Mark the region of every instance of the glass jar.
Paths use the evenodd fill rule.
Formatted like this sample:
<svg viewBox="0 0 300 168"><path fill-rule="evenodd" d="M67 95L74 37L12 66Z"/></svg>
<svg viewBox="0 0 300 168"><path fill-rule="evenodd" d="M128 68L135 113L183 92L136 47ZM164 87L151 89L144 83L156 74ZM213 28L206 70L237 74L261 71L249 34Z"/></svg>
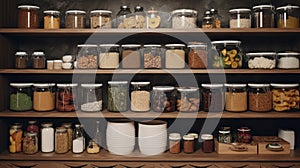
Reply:
<svg viewBox="0 0 300 168"><path fill-rule="evenodd" d="M279 7L275 10L277 10L277 27L280 28L299 28L299 6L294 6L288 5L286 6Z"/></svg>
<svg viewBox="0 0 300 168"><path fill-rule="evenodd" d="M242 50L240 46L241 45L241 41L230 40L226 40L224 41L214 41L210 44L212 44L212 54L211 67L214 68L220 68L231 69L242 68L243 64L243 55Z"/></svg>
<svg viewBox="0 0 300 168"><path fill-rule="evenodd" d="M66 18L65 22L65 26L66 28L75 29L80 29L85 28L86 20L86 12L81 10L69 10L65 12Z"/></svg>
<svg viewBox="0 0 300 168"><path fill-rule="evenodd" d="M72 149L72 145L73 135L72 123L63 123L61 126L65 128L67 130L68 138L68 150L71 150Z"/></svg>
<svg viewBox="0 0 300 168"><path fill-rule="evenodd" d="M251 10L249 9L244 9L240 8L242 9L233 9L229 10L230 16L230 24L229 22L230 28L251 28Z"/></svg>
<svg viewBox="0 0 300 168"><path fill-rule="evenodd" d="M282 111L295 111L299 110L300 103L299 88L299 84L283 84L271 83L272 88L273 100L273 110L281 112Z"/></svg>
<svg viewBox="0 0 300 168"><path fill-rule="evenodd" d="M213 21L213 27L216 28L221 28L222 26L222 21L221 23L222 17L217 13L219 12L215 9L212 9L210 10Z"/></svg>
<svg viewBox="0 0 300 168"><path fill-rule="evenodd" d="M98 54L97 45L96 45L87 44L77 45L78 49L77 64L77 68L82 69L97 69L98 65L98 61L97 60Z"/></svg>
<svg viewBox="0 0 300 168"><path fill-rule="evenodd" d="M119 48L120 46L116 44L101 44L103 45L99 45L100 49L99 66L99 68L104 69L115 69L119 67L119 56L120 58Z"/></svg>
<svg viewBox="0 0 300 168"><path fill-rule="evenodd" d="M81 90L82 96L80 103L81 101L81 110L85 112L98 112L102 110L102 84L81 84L82 92Z"/></svg>
<svg viewBox="0 0 300 168"><path fill-rule="evenodd" d="M126 81L108 81L108 111L113 112L123 112L127 110L127 106L128 88L128 82Z"/></svg>
<svg viewBox="0 0 300 168"><path fill-rule="evenodd" d="M184 135L183 138L183 149L184 153L185 153L189 154L194 153L194 136L190 135Z"/></svg>
<svg viewBox="0 0 300 168"><path fill-rule="evenodd" d="M88 145L87 148L87 153L92 154L96 154L100 152L100 147L95 141L91 140L90 140Z"/></svg>
<svg viewBox="0 0 300 168"><path fill-rule="evenodd" d="M18 27L21 28L29 28L34 29L39 27L39 11L40 7L36 6L26 5L20 5L22 6L18 6Z"/></svg>
<svg viewBox="0 0 300 168"><path fill-rule="evenodd" d="M146 13L144 12L144 8L141 6L137 5L134 9L134 11L133 15L135 18L135 24L134 28L146 28Z"/></svg>
<svg viewBox="0 0 300 168"><path fill-rule="evenodd" d="M237 142L244 143L251 143L252 138L251 133L251 129L250 129L247 127L242 127L237 130L238 131L237 136Z"/></svg>
<svg viewBox="0 0 300 168"><path fill-rule="evenodd" d="M170 133L169 136L169 152L173 154L179 154L181 150L181 135L178 133Z"/></svg>
<svg viewBox="0 0 300 168"><path fill-rule="evenodd" d="M53 152L54 150L54 130L52 126L54 125L50 122L46 122L41 124L42 128L41 129L41 151L46 153Z"/></svg>
<svg viewBox="0 0 300 168"><path fill-rule="evenodd" d="M24 69L28 68L28 54L25 52L16 52L15 55L15 68L20 69Z"/></svg>
<svg viewBox="0 0 300 168"><path fill-rule="evenodd" d="M150 9L152 10L148 10L146 14L146 26L148 29L152 29L159 28L161 24L161 18L158 11L154 9Z"/></svg>
<svg viewBox="0 0 300 168"><path fill-rule="evenodd" d="M205 29L210 29L214 28L214 22L213 17L209 16L205 16L204 18L203 16L202 23L202 28Z"/></svg>
<svg viewBox="0 0 300 168"><path fill-rule="evenodd" d="M161 45L157 45L151 44L149 45L144 45L144 56L143 54L144 60L144 67L145 69L149 69L153 68L160 69L162 68L162 59L163 55L162 54L162 50Z"/></svg>
<svg viewBox="0 0 300 168"><path fill-rule="evenodd" d="M55 153L61 154L66 153L67 153L69 149L68 142L68 136L67 129L63 127L58 127L56 128L55 137Z"/></svg>
<svg viewBox="0 0 300 168"><path fill-rule="evenodd" d="M199 88L195 87L180 87L176 89L179 91L179 94L177 98L177 110L180 112L198 112L199 110L200 103L200 99Z"/></svg>
<svg viewBox="0 0 300 168"><path fill-rule="evenodd" d="M155 86L154 88L153 86L152 99L152 110L158 112L174 112L176 109L176 97L175 88L171 86Z"/></svg>
<svg viewBox="0 0 300 168"><path fill-rule="evenodd" d="M225 110L233 112L242 112L247 110L247 95L246 84L225 84L226 89L225 98L226 98L225 103Z"/></svg>
<svg viewBox="0 0 300 168"><path fill-rule="evenodd" d="M55 109L55 92L54 88L55 84L53 83L49 83L51 84L33 84L33 110L38 111L50 111Z"/></svg>
<svg viewBox="0 0 300 168"><path fill-rule="evenodd" d="M171 12L172 18L172 28L181 29L185 29L196 28L197 26L197 15L199 13L195 10L189 9L179 9Z"/></svg>
<svg viewBox="0 0 300 168"><path fill-rule="evenodd" d="M27 132L34 132L39 133L39 126L37 125L37 121L35 120L30 120L29 122L28 120Z"/></svg>
<svg viewBox="0 0 300 168"><path fill-rule="evenodd" d="M275 23L275 16L274 18L275 12L275 7L271 5L258 5L253 7L253 13L254 27L257 28L274 28L275 26L274 21Z"/></svg>
<svg viewBox="0 0 300 168"><path fill-rule="evenodd" d="M74 111L77 109L76 102L76 94L75 96L76 90L75 92L74 88L75 90L78 85L79 84L57 84L56 101L56 110L62 112L69 112Z"/></svg>
<svg viewBox="0 0 300 168"><path fill-rule="evenodd" d="M141 45L137 44L125 44L127 45L122 45L122 58L121 65L122 63L122 68L129 68L136 69L141 67L141 53L140 48L141 50Z"/></svg>
<svg viewBox="0 0 300 168"><path fill-rule="evenodd" d="M218 131L219 133L218 138L218 142L221 143L225 143L229 144L232 143L232 137L230 127L223 127Z"/></svg>
<svg viewBox="0 0 300 168"><path fill-rule="evenodd" d="M22 152L22 135L23 137L22 125L19 123L15 123L11 125L9 131L9 141L10 143L9 148L9 152L12 153L17 153Z"/></svg>
<svg viewBox="0 0 300 168"><path fill-rule="evenodd" d="M202 145L202 151L205 153L212 153L214 150L214 146L213 135L209 134L202 134L201 136L202 142L203 140Z"/></svg>
<svg viewBox="0 0 300 168"><path fill-rule="evenodd" d="M32 55L32 65L33 69L42 69L46 68L46 60L44 52L34 52Z"/></svg>
<svg viewBox="0 0 300 168"><path fill-rule="evenodd" d="M204 111L209 112L223 112L224 108L224 98L223 85L221 84L202 84L203 89L202 93L203 107Z"/></svg>
<svg viewBox="0 0 300 168"><path fill-rule="evenodd" d="M61 60L54 60L53 63L53 69L56 70L61 70L62 68L63 61Z"/></svg>
<svg viewBox="0 0 300 168"><path fill-rule="evenodd" d="M116 28L124 29L122 28L130 27L131 25L130 23L126 22L125 21L125 20L127 16L127 15L131 14L130 8L128 6L124 5L122 6L120 6L120 11L117 13L116 18L117 16L116 21Z"/></svg>
<svg viewBox="0 0 300 168"><path fill-rule="evenodd" d="M98 28L103 29L108 28L112 28L112 18L111 16L112 12L108 10L94 10L90 12L90 25L92 29L96 29Z"/></svg>
<svg viewBox="0 0 300 168"><path fill-rule="evenodd" d="M59 11L51 10L46 10L48 11L44 11L44 29L59 29L60 27L60 13Z"/></svg>
<svg viewBox="0 0 300 168"><path fill-rule="evenodd" d="M26 154L34 154L38 152L38 136L36 132L28 132L24 134L23 143L23 153Z"/></svg>
<svg viewBox="0 0 300 168"><path fill-rule="evenodd" d="M185 45L183 44L169 44L165 45L166 50L165 53L165 68L176 69L181 69L185 67Z"/></svg>
<svg viewBox="0 0 300 168"><path fill-rule="evenodd" d="M32 93L31 88L33 84L31 83L10 83L10 85L12 88L12 90L10 96L10 110L15 111L27 111L32 109L33 102L32 101Z"/></svg>
<svg viewBox="0 0 300 168"><path fill-rule="evenodd" d="M277 68L284 69L293 69L300 68L299 60L300 58L300 53L294 52L285 52L283 53L278 53L277 56Z"/></svg>
<svg viewBox="0 0 300 168"><path fill-rule="evenodd" d="M257 112L266 112L272 110L272 93L269 84L253 84L249 83L248 86L249 86L248 97L248 102L249 110Z"/></svg>
<svg viewBox="0 0 300 168"><path fill-rule="evenodd" d="M150 82L131 82L131 91L130 95L131 105L131 111L140 112L149 111L150 109Z"/></svg>
<svg viewBox="0 0 300 168"><path fill-rule="evenodd" d="M248 62L248 68L253 69L274 69L276 66L276 53L274 52L263 52L259 53L248 53L246 54Z"/></svg>
<svg viewBox="0 0 300 168"><path fill-rule="evenodd" d="M84 152L85 146L85 137L84 137L82 128L80 124L76 124L75 127L73 139L72 144L72 152L76 154L78 154Z"/></svg>
<svg viewBox="0 0 300 168"><path fill-rule="evenodd" d="M201 44L194 44L188 45L188 51L189 49L188 56L188 64L191 69L203 69L207 67L208 63L208 59L207 44L203 43L199 43Z"/></svg>
<svg viewBox="0 0 300 168"><path fill-rule="evenodd" d="M193 136L194 138L194 151L199 150L197 149L201 149L200 148L199 144L200 146L199 139L199 134L197 133L190 133L186 134L189 136Z"/></svg>

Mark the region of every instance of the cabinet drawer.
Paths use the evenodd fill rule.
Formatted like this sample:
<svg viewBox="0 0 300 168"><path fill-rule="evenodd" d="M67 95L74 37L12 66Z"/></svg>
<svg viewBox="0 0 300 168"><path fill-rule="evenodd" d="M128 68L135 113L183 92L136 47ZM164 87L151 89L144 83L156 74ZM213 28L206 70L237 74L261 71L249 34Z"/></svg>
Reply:
<svg viewBox="0 0 300 168"><path fill-rule="evenodd" d="M60 162L52 161L54 162L49 161L41 162L30 161L26 162L22 161L23 162L16 161L12 161L10 162L1 162L1 168L47 168L45 167L54 168L88 168L89 166L89 164L88 163L74 162Z"/></svg>
<svg viewBox="0 0 300 168"><path fill-rule="evenodd" d="M261 167L264 168L300 168L300 164L298 163L292 163L288 162L290 163L262 163Z"/></svg>

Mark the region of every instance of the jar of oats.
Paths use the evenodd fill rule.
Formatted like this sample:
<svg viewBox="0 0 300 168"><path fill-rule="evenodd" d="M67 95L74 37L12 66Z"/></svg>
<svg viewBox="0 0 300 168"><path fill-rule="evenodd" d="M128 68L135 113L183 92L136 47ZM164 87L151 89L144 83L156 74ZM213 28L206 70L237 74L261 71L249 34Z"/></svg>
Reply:
<svg viewBox="0 0 300 168"><path fill-rule="evenodd" d="M97 69L98 67L98 52L97 45L87 44L77 45L78 49L77 64L77 68L80 69Z"/></svg>
<svg viewBox="0 0 300 168"><path fill-rule="evenodd" d="M150 82L131 82L131 91L130 95L131 101L131 110L133 111L140 112L149 111L150 109Z"/></svg>

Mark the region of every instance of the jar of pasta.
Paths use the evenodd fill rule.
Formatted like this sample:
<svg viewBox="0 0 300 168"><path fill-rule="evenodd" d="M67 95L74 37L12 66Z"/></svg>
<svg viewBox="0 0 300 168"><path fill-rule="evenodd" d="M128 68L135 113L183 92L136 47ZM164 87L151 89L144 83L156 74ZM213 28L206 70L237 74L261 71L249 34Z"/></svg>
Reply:
<svg viewBox="0 0 300 168"><path fill-rule="evenodd" d="M55 153L61 154L63 153L67 153L69 151L68 140L68 136L67 129L63 127L58 127L56 128L55 137Z"/></svg>
<svg viewBox="0 0 300 168"><path fill-rule="evenodd" d="M225 96L225 110L233 112L242 112L247 110L247 95L246 84L225 84L226 89Z"/></svg>
<svg viewBox="0 0 300 168"><path fill-rule="evenodd" d="M65 12L66 18L65 23L65 27L67 28L76 29L80 29L85 28L86 20L86 12L81 10L69 10Z"/></svg>
<svg viewBox="0 0 300 168"><path fill-rule="evenodd" d="M161 69L163 64L162 61L163 55L161 45L151 44L147 45L144 45L144 56L143 54L144 60L144 68L147 69Z"/></svg>
<svg viewBox="0 0 300 168"><path fill-rule="evenodd" d="M77 64L77 68L80 69L97 69L98 67L98 52L97 45L87 44L82 44L77 46L78 48Z"/></svg>
<svg viewBox="0 0 300 168"><path fill-rule="evenodd" d="M280 28L299 28L299 16L300 18L299 11L300 11L299 6L296 6L288 5L286 6L279 7L275 10L277 10L277 27Z"/></svg>
<svg viewBox="0 0 300 168"><path fill-rule="evenodd" d="M152 110L158 112L172 112L176 110L176 97L175 88L172 86L155 86L153 87L152 100Z"/></svg>
<svg viewBox="0 0 300 168"><path fill-rule="evenodd" d="M58 111L65 112L69 112L74 111L77 109L76 102L76 93L75 89L77 88L78 84L57 84L56 99L56 110Z"/></svg>
<svg viewBox="0 0 300 168"><path fill-rule="evenodd" d="M177 90L179 93L179 94L177 98L177 110L180 112L197 112L199 111L200 101L200 97L199 88L197 87L181 87L177 88Z"/></svg>
<svg viewBox="0 0 300 168"><path fill-rule="evenodd" d="M120 46L116 44L101 44L103 45L99 45L100 51L99 64L99 68L104 69L115 69L119 67L119 56L120 58L119 49Z"/></svg>
<svg viewBox="0 0 300 168"><path fill-rule="evenodd" d="M150 109L150 82L131 82L131 91L130 95L131 103L131 110L133 111L140 112L149 111Z"/></svg>
<svg viewBox="0 0 300 168"><path fill-rule="evenodd" d="M185 66L185 49L184 51L185 45L183 44L166 44L165 47L166 48L165 55L165 68L175 69L184 68Z"/></svg>
<svg viewBox="0 0 300 168"><path fill-rule="evenodd" d="M248 84L249 88L248 95L248 99L249 105L248 103L249 109L249 110L257 112L266 112L272 110L272 93L270 89L270 84L254 84L250 83Z"/></svg>
<svg viewBox="0 0 300 168"><path fill-rule="evenodd" d="M28 5L21 5L19 6L18 7L18 27L21 28L27 28L34 29L39 27L39 11L40 7L36 6Z"/></svg>
<svg viewBox="0 0 300 168"><path fill-rule="evenodd" d="M128 99L127 101L128 93L128 82L126 81L108 81L108 111L113 112L123 112L127 110L127 105Z"/></svg>
<svg viewBox="0 0 300 168"><path fill-rule="evenodd" d="M126 45L122 45L122 60L121 62L122 68L140 68L141 66L141 45L137 44L124 44Z"/></svg>
<svg viewBox="0 0 300 168"><path fill-rule="evenodd" d="M53 83L49 83L51 84L33 84L33 110L38 111L50 111L55 109L55 92L54 88L55 84Z"/></svg>
<svg viewBox="0 0 300 168"><path fill-rule="evenodd" d="M203 43L201 44L194 44L188 45L188 51L189 49L188 56L188 63L189 67L193 69L198 69L196 68L202 69L206 68L208 63L208 59L207 44Z"/></svg>
<svg viewBox="0 0 300 168"><path fill-rule="evenodd" d="M90 12L90 25L92 29L96 29L98 28L102 29L107 28L112 28L112 18L111 16L112 12L108 10L94 10Z"/></svg>
<svg viewBox="0 0 300 168"><path fill-rule="evenodd" d="M60 27L60 13L59 11L51 10L46 10L48 11L44 11L44 29L59 29Z"/></svg>
<svg viewBox="0 0 300 168"><path fill-rule="evenodd" d="M24 134L23 143L23 153L26 154L34 154L38 152L38 136L36 132L28 132Z"/></svg>
<svg viewBox="0 0 300 168"><path fill-rule="evenodd" d="M102 84L81 84L81 90L82 88L81 94L82 92L81 105L81 110L85 112L98 112L102 110Z"/></svg>
<svg viewBox="0 0 300 168"><path fill-rule="evenodd" d="M22 125L19 123L15 123L11 125L9 131L9 141L10 143L9 148L9 152L12 153L17 153L22 152L22 135L23 137Z"/></svg>

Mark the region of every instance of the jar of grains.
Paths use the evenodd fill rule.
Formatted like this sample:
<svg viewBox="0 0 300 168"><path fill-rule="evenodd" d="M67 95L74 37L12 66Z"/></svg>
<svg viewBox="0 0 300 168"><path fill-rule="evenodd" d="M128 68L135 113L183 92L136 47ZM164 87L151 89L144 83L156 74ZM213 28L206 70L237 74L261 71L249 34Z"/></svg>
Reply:
<svg viewBox="0 0 300 168"><path fill-rule="evenodd" d="M112 12L108 10L94 10L90 12L90 25L92 29L96 29L98 28L102 29L107 28L112 28L112 18L111 16Z"/></svg>
<svg viewBox="0 0 300 168"><path fill-rule="evenodd" d="M23 69L28 68L28 54L25 52L16 52L15 55L15 68L19 69Z"/></svg>
<svg viewBox="0 0 300 168"><path fill-rule="evenodd" d="M66 153L67 153L69 149L68 142L68 136L67 129L63 127L58 127L56 128L55 137L55 153L61 154Z"/></svg>
<svg viewBox="0 0 300 168"><path fill-rule="evenodd" d="M128 88L128 82L126 81L108 81L108 111L113 112L123 112L127 110L127 106Z"/></svg>
<svg viewBox="0 0 300 168"><path fill-rule="evenodd" d="M58 111L65 112L69 112L74 111L77 109L76 102L76 90L75 90L78 85L78 84L73 83L75 84L57 84L56 101L56 110Z"/></svg>
<svg viewBox="0 0 300 168"><path fill-rule="evenodd" d="M22 135L23 137L22 125L19 123L15 123L11 125L9 131L9 141L10 143L9 148L9 152L12 153L17 153L22 152Z"/></svg>
<svg viewBox="0 0 300 168"><path fill-rule="evenodd" d="M299 84L283 84L271 83L272 88L273 100L273 110L278 111L295 111L299 110L300 100L299 88Z"/></svg>
<svg viewBox="0 0 300 168"><path fill-rule="evenodd" d="M71 150L72 148L73 134L72 123L62 123L62 125L61 126L65 128L67 130L68 136L68 150Z"/></svg>
<svg viewBox="0 0 300 168"><path fill-rule="evenodd" d="M52 126L53 126L53 124L49 122L46 122L41 124L42 128L41 129L41 151L43 152L50 153L48 152L53 152L54 150L54 130Z"/></svg>
<svg viewBox="0 0 300 168"><path fill-rule="evenodd" d="M65 22L65 26L66 28L75 29L80 29L85 28L86 20L86 12L81 10L69 10L65 12L66 18Z"/></svg>
<svg viewBox="0 0 300 168"><path fill-rule="evenodd" d="M102 84L81 84L81 94L82 96L80 101L81 103L81 110L85 112L98 112L102 110Z"/></svg>
<svg viewBox="0 0 300 168"><path fill-rule="evenodd" d="M213 135L209 134L203 134L201 135L202 143L202 151L205 153L212 153L214 150L214 144Z"/></svg>
<svg viewBox="0 0 300 168"><path fill-rule="evenodd" d="M32 29L40 27L39 26L39 11L40 7L36 6L26 5L20 5L22 6L18 6L18 27L21 28L32 28Z"/></svg>
<svg viewBox="0 0 300 168"><path fill-rule="evenodd" d="M238 131L237 134L237 142L242 143L251 143L252 138L251 133L251 129L250 129L247 127L242 127L237 130Z"/></svg>
<svg viewBox="0 0 300 168"><path fill-rule="evenodd" d="M193 69L198 69L196 68L202 69L206 68L208 63L208 59L207 44L203 43L201 44L194 44L188 45L189 52L188 53L188 63L189 67Z"/></svg>
<svg viewBox="0 0 300 168"><path fill-rule="evenodd" d="M176 110L176 95L175 88L171 86L155 86L154 88L153 86L152 99L152 110L158 112L172 112Z"/></svg>
<svg viewBox="0 0 300 168"><path fill-rule="evenodd" d="M158 69L162 68L162 59L163 55L161 45L157 45L152 44L148 45L144 45L144 56L143 54L144 60L144 68L147 69L155 68Z"/></svg>
<svg viewBox="0 0 300 168"><path fill-rule="evenodd" d="M226 89L225 98L225 110L233 112L242 112L247 110L247 95L246 84L225 84Z"/></svg>
<svg viewBox="0 0 300 168"><path fill-rule="evenodd" d="M203 89L202 93L203 107L204 111L209 112L223 112L224 108L224 98L223 85L221 84L202 84Z"/></svg>
<svg viewBox="0 0 300 168"><path fill-rule="evenodd" d="M12 88L12 90L10 96L10 110L15 111L27 111L32 109L33 102L32 101L32 93L31 88L33 84L34 83L10 83L10 85Z"/></svg>
<svg viewBox="0 0 300 168"><path fill-rule="evenodd" d="M275 16L274 18L275 12L275 7L271 5L258 5L253 7L253 13L254 27L257 28L274 28L275 24Z"/></svg>
<svg viewBox="0 0 300 168"><path fill-rule="evenodd" d="M299 63L300 59L300 53L294 52L285 52L283 53L278 53L277 56L277 68L284 69L295 69L300 67Z"/></svg>
<svg viewBox="0 0 300 168"><path fill-rule="evenodd" d="M248 103L249 109L249 110L257 112L266 112L272 110L272 93L270 89L270 85L268 84L253 84L249 83L248 86L249 86L248 97L249 105Z"/></svg>
<svg viewBox="0 0 300 168"><path fill-rule="evenodd" d="M35 69L42 69L46 68L46 60L44 52L34 52L32 55L32 68Z"/></svg>
<svg viewBox="0 0 300 168"><path fill-rule="evenodd" d="M299 28L299 16L300 18L299 11L300 11L299 6L294 6L288 5L286 6L279 7L275 10L277 10L277 27L280 28Z"/></svg>
<svg viewBox="0 0 300 168"><path fill-rule="evenodd" d="M185 45L183 44L169 44L165 45L166 50L165 53L165 68L173 68L175 69L180 68L184 68L185 66L185 49L184 51Z"/></svg>
<svg viewBox="0 0 300 168"><path fill-rule="evenodd" d="M150 82L131 82L131 91L130 95L131 103L131 110L133 111L140 112L149 111L150 109Z"/></svg>
<svg viewBox="0 0 300 168"><path fill-rule="evenodd" d="M98 52L97 45L86 44L82 44L77 46L78 48L77 64L77 68L82 69L97 69L98 67L98 62L97 60L98 56Z"/></svg>
<svg viewBox="0 0 300 168"><path fill-rule="evenodd" d="M24 134L23 143L23 153L26 154L34 154L38 152L38 136L36 132L27 132Z"/></svg>
<svg viewBox="0 0 300 168"><path fill-rule="evenodd" d="M141 45L137 44L125 44L127 45L122 45L122 60L121 62L122 68L129 68L136 69L141 67L141 53L140 48L141 50Z"/></svg>
<svg viewBox="0 0 300 168"><path fill-rule="evenodd" d="M50 111L55 109L55 92L54 88L55 84L53 83L49 83L51 84L33 84L33 109L36 111Z"/></svg>
<svg viewBox="0 0 300 168"><path fill-rule="evenodd" d="M48 11L44 11L44 29L59 29L60 27L60 13L59 11L51 10L46 10Z"/></svg>
<svg viewBox="0 0 300 168"><path fill-rule="evenodd" d="M190 154L194 152L194 136L190 135L184 135L183 138L183 149L184 153Z"/></svg>
<svg viewBox="0 0 300 168"><path fill-rule="evenodd" d="M178 90L179 94L177 98L177 110L180 112L198 112L199 110L200 103L200 99L199 88L195 87L180 87L176 89Z"/></svg>
<svg viewBox="0 0 300 168"><path fill-rule="evenodd" d="M274 52L262 52L258 53L248 53L246 54L248 62L248 68L253 69L274 69L276 66L276 53Z"/></svg>
<svg viewBox="0 0 300 168"><path fill-rule="evenodd" d="M172 14L172 28L183 29L196 28L197 26L197 16L198 12L196 10L188 9L180 9L172 11L171 16Z"/></svg>
<svg viewBox="0 0 300 168"><path fill-rule="evenodd" d="M101 44L103 45L99 45L100 49L99 66L99 68L104 69L115 69L119 67L119 58L120 54L119 53L119 48L120 46L116 44Z"/></svg>
<svg viewBox="0 0 300 168"><path fill-rule="evenodd" d="M230 144L232 141L232 136L231 132L230 127L223 127L218 131L219 133L218 138L218 142L221 143L225 143Z"/></svg>
<svg viewBox="0 0 300 168"><path fill-rule="evenodd" d="M242 9L233 9L229 10L230 16L230 23L229 21L230 28L251 28L251 11L250 9L246 9L240 8Z"/></svg>
<svg viewBox="0 0 300 168"><path fill-rule="evenodd" d="M178 133L170 133L169 136L169 152L173 154L177 154L180 153L181 149L181 135Z"/></svg>

